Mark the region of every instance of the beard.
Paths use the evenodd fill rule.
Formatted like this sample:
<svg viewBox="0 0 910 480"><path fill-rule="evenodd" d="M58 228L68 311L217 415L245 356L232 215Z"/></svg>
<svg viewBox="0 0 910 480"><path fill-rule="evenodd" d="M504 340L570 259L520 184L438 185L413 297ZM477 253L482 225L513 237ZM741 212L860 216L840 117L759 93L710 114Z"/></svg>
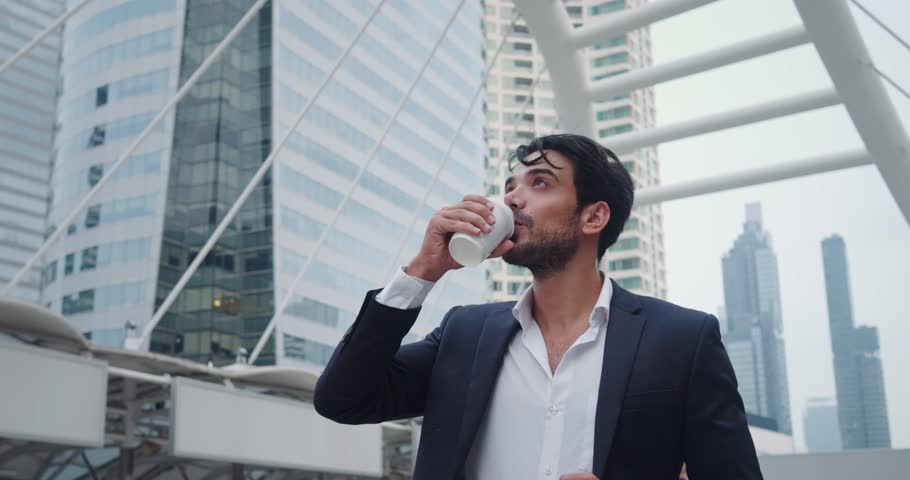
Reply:
<svg viewBox="0 0 910 480"><path fill-rule="evenodd" d="M516 211L515 216L523 223L530 237L526 243L517 245L503 255L503 260L507 263L528 268L536 278L543 278L563 270L579 248L580 240L580 233L578 227L580 215L575 215L572 220L551 230L535 230L533 219Z"/></svg>

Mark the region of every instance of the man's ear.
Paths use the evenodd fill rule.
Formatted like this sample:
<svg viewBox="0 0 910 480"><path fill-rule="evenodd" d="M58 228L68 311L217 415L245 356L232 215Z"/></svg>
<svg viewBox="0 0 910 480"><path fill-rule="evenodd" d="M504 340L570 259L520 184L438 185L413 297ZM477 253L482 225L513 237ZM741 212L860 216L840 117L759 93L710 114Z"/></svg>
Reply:
<svg viewBox="0 0 910 480"><path fill-rule="evenodd" d="M587 206L583 209L581 217L582 233L588 235L599 235L602 230L606 227L610 220L611 216L611 211L609 205L604 201L600 201Z"/></svg>

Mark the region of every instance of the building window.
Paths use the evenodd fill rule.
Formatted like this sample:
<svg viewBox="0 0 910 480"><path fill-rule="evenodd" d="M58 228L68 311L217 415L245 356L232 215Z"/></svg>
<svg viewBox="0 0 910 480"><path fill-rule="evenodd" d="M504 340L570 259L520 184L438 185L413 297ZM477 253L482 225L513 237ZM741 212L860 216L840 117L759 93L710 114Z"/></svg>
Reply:
<svg viewBox="0 0 910 480"><path fill-rule="evenodd" d="M635 128L630 124L625 124L614 127L599 130L599 136L602 138L610 136L625 133L630 132Z"/></svg>
<svg viewBox="0 0 910 480"><path fill-rule="evenodd" d="M65 256L64 273L65 276L72 274L74 270L75 258L75 254L72 253Z"/></svg>
<svg viewBox="0 0 910 480"><path fill-rule="evenodd" d="M622 106L603 111L597 112L597 121L604 121L619 118L625 118L631 116L631 106Z"/></svg>
<svg viewBox="0 0 910 480"><path fill-rule="evenodd" d="M627 44L627 38L624 34L623 36L614 37L602 43L595 44L593 48L595 50L610 48L625 45Z"/></svg>
<svg viewBox="0 0 910 480"><path fill-rule="evenodd" d="M533 69L533 62L526 60L514 60L513 63L514 69L532 71Z"/></svg>
<svg viewBox="0 0 910 480"><path fill-rule="evenodd" d="M81 258L81 262L80 271L85 271L92 270L96 268L98 253L98 246L95 246L83 249Z"/></svg>
<svg viewBox="0 0 910 480"><path fill-rule="evenodd" d="M491 287L492 291L496 292L500 292L502 289L502 282L500 281L494 281L491 283Z"/></svg>
<svg viewBox="0 0 910 480"><path fill-rule="evenodd" d="M52 283L56 280L57 268L57 261L55 260L46 265L43 271L43 285L48 285Z"/></svg>
<svg viewBox="0 0 910 480"><path fill-rule="evenodd" d="M595 58L593 62L595 67L600 67L610 65L614 65L628 62L629 56L627 52L621 52L609 55L603 57Z"/></svg>
<svg viewBox="0 0 910 480"><path fill-rule="evenodd" d="M96 227L100 223L101 209L101 205L95 205L88 208L85 219L85 226L87 229Z"/></svg>
<svg viewBox="0 0 910 480"><path fill-rule="evenodd" d="M628 289L640 289L642 285L642 281L641 277L634 277L619 279L617 281L621 287Z"/></svg>
<svg viewBox="0 0 910 480"><path fill-rule="evenodd" d="M526 52L531 52L532 50L532 46L530 43L520 42L513 42L512 47L513 51Z"/></svg>
<svg viewBox="0 0 910 480"><path fill-rule="evenodd" d="M508 273L512 275L524 275L530 272L524 267L516 265L508 264Z"/></svg>
<svg viewBox="0 0 910 480"><path fill-rule="evenodd" d="M87 148L92 148L103 145L105 142L105 135L106 133L104 125L94 126L88 140Z"/></svg>
<svg viewBox="0 0 910 480"><path fill-rule="evenodd" d="M318 365L323 365L327 364L334 350L334 347L311 340L298 337L287 334L284 334L284 348L286 357L297 359Z"/></svg>
<svg viewBox="0 0 910 480"><path fill-rule="evenodd" d="M636 236L635 237L622 239L615 243L611 248L611 250L618 251L633 250L639 248L639 240Z"/></svg>
<svg viewBox="0 0 910 480"><path fill-rule="evenodd" d="M520 282L509 282L508 285L508 293L511 295L516 295L520 293L522 283Z"/></svg>
<svg viewBox="0 0 910 480"><path fill-rule="evenodd" d="M628 69L623 69L614 71L601 74L594 76L594 80L600 80L614 76L620 75L628 72ZM614 100L626 99L630 97L627 95L618 96L613 98Z"/></svg>
<svg viewBox="0 0 910 480"><path fill-rule="evenodd" d="M609 262L609 269L612 271L623 270L638 269L641 265L641 259L636 257L630 258L615 260Z"/></svg>
<svg viewBox="0 0 910 480"><path fill-rule="evenodd" d="M81 291L77 294L68 295L63 297L62 308L62 315L69 315L90 312L94 309L94 289L90 289Z"/></svg>
<svg viewBox="0 0 910 480"><path fill-rule="evenodd" d="M524 77L517 77L513 79L513 84L515 88L523 88L530 87L533 83L532 79Z"/></svg>
<svg viewBox="0 0 910 480"><path fill-rule="evenodd" d="M108 103L108 96L109 86L106 84L101 86L96 89L96 98L95 102L97 108L105 105Z"/></svg>
<svg viewBox="0 0 910 480"><path fill-rule="evenodd" d="M87 180L90 187L96 185L103 175L104 168L103 164L91 165L87 171Z"/></svg>
<svg viewBox="0 0 910 480"><path fill-rule="evenodd" d="M590 15L598 15L612 12L624 9L625 7L625 0L612 0L605 3L598 5L592 6L590 9Z"/></svg>

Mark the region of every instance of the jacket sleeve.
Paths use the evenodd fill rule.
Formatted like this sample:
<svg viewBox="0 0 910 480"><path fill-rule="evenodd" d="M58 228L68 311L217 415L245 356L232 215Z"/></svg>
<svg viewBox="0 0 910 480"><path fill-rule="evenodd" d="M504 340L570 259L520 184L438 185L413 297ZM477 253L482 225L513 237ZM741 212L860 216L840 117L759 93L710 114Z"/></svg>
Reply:
<svg viewBox="0 0 910 480"><path fill-rule="evenodd" d="M436 329L420 341L401 346L401 341L416 321L420 308L402 310L383 305L374 299L379 290L369 292L357 318L336 348L315 387L314 406L320 415L340 423L351 424L377 423L390 420L414 417L423 415L430 377L444 328L457 307L451 310Z"/></svg>
<svg viewBox="0 0 910 480"><path fill-rule="evenodd" d="M684 446L684 457L689 478L693 480L756 480L762 477L753 441L748 426L742 399L738 392L734 370L721 340L718 322L714 316L708 315L704 319L694 357L688 389Z"/></svg>

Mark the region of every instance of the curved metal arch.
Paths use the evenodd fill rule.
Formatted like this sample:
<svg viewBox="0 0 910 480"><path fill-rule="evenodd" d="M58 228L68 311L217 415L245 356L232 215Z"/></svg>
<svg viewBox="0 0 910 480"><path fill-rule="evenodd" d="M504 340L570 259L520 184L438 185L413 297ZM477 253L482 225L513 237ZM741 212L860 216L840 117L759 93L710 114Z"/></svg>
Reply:
<svg viewBox="0 0 910 480"><path fill-rule="evenodd" d="M589 74L584 52L573 45L572 38L573 28L562 2L556 1L524 0L514 0L515 5L526 22L548 67L556 102L556 110L565 131L571 131L591 137L595 137L595 129L592 106L587 94Z"/></svg>

